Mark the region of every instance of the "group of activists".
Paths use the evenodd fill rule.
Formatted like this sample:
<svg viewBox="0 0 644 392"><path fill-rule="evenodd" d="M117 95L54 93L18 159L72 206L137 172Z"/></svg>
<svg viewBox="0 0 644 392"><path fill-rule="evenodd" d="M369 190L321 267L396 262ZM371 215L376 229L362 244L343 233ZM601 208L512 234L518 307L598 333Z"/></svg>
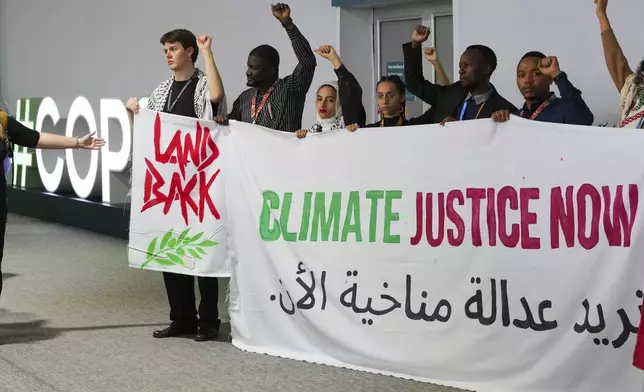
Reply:
<svg viewBox="0 0 644 392"><path fill-rule="evenodd" d="M384 76L377 82L376 90L379 121L367 124L362 87L344 64L333 46L324 44L314 50L292 19L290 6L280 3L271 6L272 14L285 30L297 59L297 64L290 75L279 78L280 54L271 45L259 45L248 54L246 75L248 88L237 97L229 111L222 80L211 48L212 38L207 35L196 36L188 30L178 29L164 34L160 39L171 76L159 84L149 97L147 109L189 117L213 120L224 126L231 120L255 124L275 130L294 133L295 137L304 138L309 134L344 129L355 133L359 128L407 126L491 118L499 122L509 121L512 115L543 122L591 126L595 119L580 92L561 69L557 57L531 50L519 59L516 69L516 84L525 100L518 108L502 96L489 81L497 67L497 57L492 49L483 45L471 45L462 53L458 66L459 81L451 83L434 48L422 48L430 35L430 28L416 25L409 42L402 44L405 82L398 76ZM217 310L219 288L217 278L197 277L201 300L197 310L193 276L164 272L163 276L170 306L170 326L154 332L153 337L162 338L190 335L199 342L217 338L221 322ZM631 69L609 22L607 14L607 0L594 0L607 67L610 75L621 95L618 127L623 128L642 128L644 119L644 59L635 72ZM65 149L70 148L99 149L106 143L92 134L77 138L37 132L26 127L7 114L6 110L0 111L0 158L7 162L12 156L13 144L33 148ZM316 99L316 121L307 128L302 128L302 118L307 94L311 86L317 65L316 54L330 62L338 79L318 85ZM406 118L406 95L408 91L432 107L417 118ZM644 369L644 338L638 337L634 365ZM430 82L423 75L423 57L435 67L437 84ZM131 122L139 111L139 98L130 98L126 105ZM0 203L5 220L0 227L0 263L2 259L7 212L5 203ZM204 57L204 71L194 66L200 53ZM1 197L6 200L6 180L0 188ZM559 88L560 96L550 91L553 83Z"/></svg>

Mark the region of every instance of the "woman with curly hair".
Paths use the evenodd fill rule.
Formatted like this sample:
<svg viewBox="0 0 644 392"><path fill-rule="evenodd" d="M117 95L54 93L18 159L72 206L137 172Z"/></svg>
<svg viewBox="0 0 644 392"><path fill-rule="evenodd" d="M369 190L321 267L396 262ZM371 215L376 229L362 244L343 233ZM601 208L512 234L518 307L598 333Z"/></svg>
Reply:
<svg viewBox="0 0 644 392"><path fill-rule="evenodd" d="M606 63L610 74L615 84L621 95L619 125L620 128L631 128L642 129L644 124L644 59L640 64L636 72L632 71L615 35L611 26L606 12L608 0L593 0L597 6L596 13L600 23L602 41ZM644 357L642 365L644 366Z"/></svg>

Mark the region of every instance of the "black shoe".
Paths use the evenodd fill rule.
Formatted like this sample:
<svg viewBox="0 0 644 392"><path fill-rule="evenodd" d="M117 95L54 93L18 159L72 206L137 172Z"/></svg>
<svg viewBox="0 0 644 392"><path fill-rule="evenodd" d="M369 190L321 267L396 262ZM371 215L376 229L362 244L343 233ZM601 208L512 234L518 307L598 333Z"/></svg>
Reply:
<svg viewBox="0 0 644 392"><path fill-rule="evenodd" d="M197 331L197 327L195 326L180 324L173 322L170 326L164 329L155 331L153 334L153 338L166 338L182 336L187 335L194 335Z"/></svg>
<svg viewBox="0 0 644 392"><path fill-rule="evenodd" d="M201 326L197 334L194 339L196 341L200 342L214 340L217 338L218 334L218 328L217 328L213 326Z"/></svg>

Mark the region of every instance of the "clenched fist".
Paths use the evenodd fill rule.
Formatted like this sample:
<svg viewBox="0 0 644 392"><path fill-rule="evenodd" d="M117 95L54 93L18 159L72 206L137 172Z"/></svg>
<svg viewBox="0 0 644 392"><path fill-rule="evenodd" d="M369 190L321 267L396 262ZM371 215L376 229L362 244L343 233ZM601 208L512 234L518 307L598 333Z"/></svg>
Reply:
<svg viewBox="0 0 644 392"><path fill-rule="evenodd" d="M539 69L541 73L553 79L561 73L560 68L557 57L551 56L540 60L539 65Z"/></svg>
<svg viewBox="0 0 644 392"><path fill-rule="evenodd" d="M431 63L435 63L438 62L438 57L437 52L435 48L425 48L424 51L425 59Z"/></svg>
<svg viewBox="0 0 644 392"><path fill-rule="evenodd" d="M210 36L206 35L201 35L197 37L197 45L200 50L205 51L209 50L211 49L212 39Z"/></svg>
<svg viewBox="0 0 644 392"><path fill-rule="evenodd" d="M411 40L412 44L412 46L417 47L421 45L427 40L430 34L430 28L425 26L419 25L417 25L412 34Z"/></svg>
<svg viewBox="0 0 644 392"><path fill-rule="evenodd" d="M271 9L274 17L278 19L282 25L288 24L291 20L290 12L291 13L290 7L286 4L282 3L278 3L274 5L271 5Z"/></svg>

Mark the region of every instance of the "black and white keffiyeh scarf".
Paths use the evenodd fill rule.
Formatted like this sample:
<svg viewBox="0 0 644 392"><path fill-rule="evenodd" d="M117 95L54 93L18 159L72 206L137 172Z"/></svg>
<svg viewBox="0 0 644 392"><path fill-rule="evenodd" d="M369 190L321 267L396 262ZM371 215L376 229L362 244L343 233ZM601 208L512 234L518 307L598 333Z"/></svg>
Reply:
<svg viewBox="0 0 644 392"><path fill-rule="evenodd" d="M195 112L198 118L203 118L205 111L205 105L208 101L207 97L208 91L207 81L205 73L196 67L193 78L197 78L197 83L194 96L194 106ZM160 84L153 92L149 99L147 109L162 112L165 108L170 89L174 81L174 75Z"/></svg>
<svg viewBox="0 0 644 392"><path fill-rule="evenodd" d="M342 107L340 103L339 91L339 87L337 81L330 81L321 85L318 89L318 92L321 87L329 86L335 89L336 93L335 110L335 114L331 117L327 119L322 119L318 111L316 109L316 123L311 126L310 132L314 133L318 133L327 131L332 130L341 129L345 128L345 125L342 112Z"/></svg>

